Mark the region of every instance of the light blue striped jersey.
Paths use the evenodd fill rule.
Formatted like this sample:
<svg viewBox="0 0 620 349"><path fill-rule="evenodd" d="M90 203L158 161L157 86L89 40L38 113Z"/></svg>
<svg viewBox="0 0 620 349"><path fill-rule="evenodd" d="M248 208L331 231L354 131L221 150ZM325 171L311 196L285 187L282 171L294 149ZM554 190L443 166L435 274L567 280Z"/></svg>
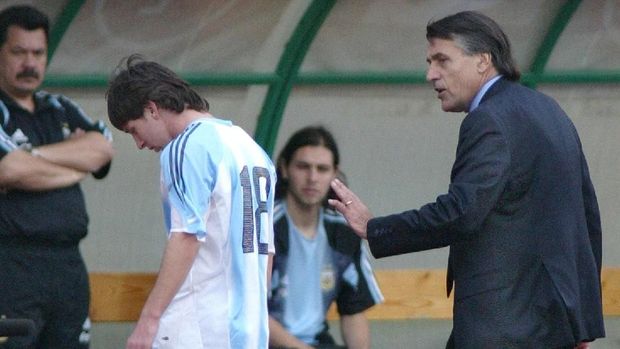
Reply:
<svg viewBox="0 0 620 349"><path fill-rule="evenodd" d="M312 240L304 237L298 230L288 213L286 199L275 203L274 224L275 243L277 254L274 258L269 303L270 315L277 321L292 335L310 345L320 345L319 337L328 331L326 317L329 307L335 302L340 315L350 315L362 312L376 304L383 302L383 297L373 273L365 246L360 239L347 224L343 216L333 210L321 208L316 235Z"/></svg>
<svg viewBox="0 0 620 349"><path fill-rule="evenodd" d="M170 234L177 232L194 234L202 243L189 275L173 301L189 295L194 297L203 346L211 348L268 348L267 281L268 253L274 253L273 236L273 211L276 176L275 169L270 159L260 146L244 131L229 121L209 117L194 121L186 129L164 148L161 154L161 188L165 222Z"/></svg>

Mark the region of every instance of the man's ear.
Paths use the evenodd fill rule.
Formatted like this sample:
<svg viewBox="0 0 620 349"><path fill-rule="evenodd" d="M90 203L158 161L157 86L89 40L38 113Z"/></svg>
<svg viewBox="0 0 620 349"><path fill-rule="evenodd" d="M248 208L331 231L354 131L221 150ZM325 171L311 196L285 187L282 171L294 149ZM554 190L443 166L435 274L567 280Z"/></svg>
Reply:
<svg viewBox="0 0 620 349"><path fill-rule="evenodd" d="M148 101L146 106L145 107L146 114L151 116L154 119L158 119L160 118L159 109L156 103L152 101Z"/></svg>
<svg viewBox="0 0 620 349"><path fill-rule="evenodd" d="M479 59L477 64L477 68L478 72L482 74L483 73L487 71L489 69L493 67L492 57L490 53L481 53L477 55Z"/></svg>
<svg viewBox="0 0 620 349"><path fill-rule="evenodd" d="M288 179L288 175L287 170L285 165L281 164L279 166L281 178L284 179Z"/></svg>

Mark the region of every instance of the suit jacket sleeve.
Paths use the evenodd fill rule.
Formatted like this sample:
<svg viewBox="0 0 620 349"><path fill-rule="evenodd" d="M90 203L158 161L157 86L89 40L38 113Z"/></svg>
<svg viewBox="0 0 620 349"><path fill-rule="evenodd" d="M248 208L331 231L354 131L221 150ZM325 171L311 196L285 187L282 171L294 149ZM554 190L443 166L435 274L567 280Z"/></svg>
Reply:
<svg viewBox="0 0 620 349"><path fill-rule="evenodd" d="M602 262L602 231L599 208L594 188L590 178L588 166L582 149L581 157L582 169L582 189L586 220L590 243L598 270L598 276L601 272Z"/></svg>
<svg viewBox="0 0 620 349"><path fill-rule="evenodd" d="M457 239L466 239L477 231L498 200L505 186L510 160L510 154L506 138L502 131L501 125L487 113L478 108L468 115L461 125L456 157L452 170L448 193L439 196L436 201L425 205L418 210L411 210L388 216L375 218L369 221L367 226L369 247L376 258L447 246Z"/></svg>

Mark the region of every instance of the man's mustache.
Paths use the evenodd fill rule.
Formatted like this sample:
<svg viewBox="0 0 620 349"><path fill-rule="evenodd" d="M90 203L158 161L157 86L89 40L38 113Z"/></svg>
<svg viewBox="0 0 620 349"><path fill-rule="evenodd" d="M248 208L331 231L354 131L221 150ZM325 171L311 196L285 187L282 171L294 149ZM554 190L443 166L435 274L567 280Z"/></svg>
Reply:
<svg viewBox="0 0 620 349"><path fill-rule="evenodd" d="M16 77L19 79L24 78L34 78L39 79L39 73L34 69L27 69L23 71L19 73L18 73Z"/></svg>

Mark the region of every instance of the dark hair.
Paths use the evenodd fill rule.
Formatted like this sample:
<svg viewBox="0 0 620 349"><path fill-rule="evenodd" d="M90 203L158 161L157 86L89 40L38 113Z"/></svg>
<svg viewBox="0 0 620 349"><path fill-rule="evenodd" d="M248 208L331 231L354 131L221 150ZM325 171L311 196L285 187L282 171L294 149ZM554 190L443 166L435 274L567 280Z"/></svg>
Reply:
<svg viewBox="0 0 620 349"><path fill-rule="evenodd" d="M307 126L294 133L288 140L284 147L281 151L277 159L277 177L275 198L278 199L285 197L288 187L288 181L282 178L280 166L287 166L292 159L295 152L300 148L307 146L323 146L332 152L335 169L338 169L339 161L339 153L337 145L333 136L327 129L322 126Z"/></svg>
<svg viewBox="0 0 620 349"><path fill-rule="evenodd" d="M134 54L121 61L109 83L106 95L109 120L116 128L123 129L127 122L143 117L144 109L150 101L154 102L158 107L179 113L187 109L199 111L208 111L209 103L190 87L188 83L180 78L171 70L155 62L144 60L141 55Z"/></svg>
<svg viewBox="0 0 620 349"><path fill-rule="evenodd" d="M427 26L426 37L429 41L434 38L457 41L462 45L462 49L468 54L487 53L491 55L493 64L497 71L507 79L513 81L518 81L520 77L520 73L512 56L511 47L509 40L498 24L490 18L480 13L473 11L463 11L436 21L430 21Z"/></svg>
<svg viewBox="0 0 620 349"><path fill-rule="evenodd" d="M23 29L30 31L38 29L44 29L47 44L49 40L49 22L48 18L45 14L33 7L25 5L20 6L12 6L5 9L0 13L0 47L6 42L8 30L10 26L17 26Z"/></svg>

